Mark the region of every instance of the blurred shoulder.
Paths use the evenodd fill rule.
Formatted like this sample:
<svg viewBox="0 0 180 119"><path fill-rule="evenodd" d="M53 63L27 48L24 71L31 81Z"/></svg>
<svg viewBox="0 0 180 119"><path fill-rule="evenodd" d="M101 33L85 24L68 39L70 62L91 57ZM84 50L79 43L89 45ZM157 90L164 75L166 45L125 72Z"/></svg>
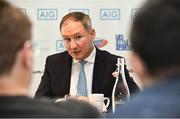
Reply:
<svg viewBox="0 0 180 119"><path fill-rule="evenodd" d="M100 113L93 107L88 103L76 100L68 100L64 102L61 102L55 103L54 100L50 100L49 98L40 98L42 99L37 99L32 102L36 103L36 105L34 107L37 111L40 110L42 114L46 113L45 115L48 117L55 117L72 118L72 117L79 118L93 118L102 117Z"/></svg>

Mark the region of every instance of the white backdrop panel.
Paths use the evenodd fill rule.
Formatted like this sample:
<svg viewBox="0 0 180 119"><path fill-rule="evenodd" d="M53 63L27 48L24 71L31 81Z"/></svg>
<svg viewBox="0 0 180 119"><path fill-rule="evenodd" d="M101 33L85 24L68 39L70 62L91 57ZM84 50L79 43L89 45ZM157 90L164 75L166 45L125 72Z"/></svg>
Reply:
<svg viewBox="0 0 180 119"><path fill-rule="evenodd" d="M89 14L92 20L93 27L96 29L96 33L97 37L96 40L96 44L100 44L103 45L99 48L107 50L112 53L123 56L126 58L128 69L131 69L131 65L129 60L129 56L130 46L128 39L129 31L130 26L134 16L139 7L145 0L8 0L20 8L25 14L29 16L33 23L33 41L35 49L35 61L33 75L33 79L29 95L33 96L39 84L44 68L45 60L47 56L55 53L64 51L65 49L63 46L62 39L59 30L59 23L62 17L69 12L74 11L81 11L87 14ZM141 85L137 77L133 73L132 75L136 82ZM107 41L107 44L103 44L104 41Z"/></svg>

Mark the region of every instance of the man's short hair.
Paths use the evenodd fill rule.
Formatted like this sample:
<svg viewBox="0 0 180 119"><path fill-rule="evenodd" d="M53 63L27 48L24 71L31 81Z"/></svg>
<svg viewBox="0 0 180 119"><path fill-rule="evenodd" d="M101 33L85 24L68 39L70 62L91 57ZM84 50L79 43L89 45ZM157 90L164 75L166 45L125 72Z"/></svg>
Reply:
<svg viewBox="0 0 180 119"><path fill-rule="evenodd" d="M80 21L86 30L87 31L91 30L92 28L91 20L89 16L90 15L85 14L81 12L72 12L68 14L63 17L60 23L60 32L62 27L62 26L65 21L68 20L76 21L76 22Z"/></svg>
<svg viewBox="0 0 180 119"><path fill-rule="evenodd" d="M149 0L139 11L134 19L130 38L132 46L134 52L138 54L141 58L150 74L155 74L166 69L171 68L180 67L180 56L178 53L180 50L180 0Z"/></svg>
<svg viewBox="0 0 180 119"><path fill-rule="evenodd" d="M31 39L31 23L29 20L20 10L13 7L8 3L3 0L0 0L0 74L7 73L11 70L12 66L13 66L16 59L17 52L22 48L25 42L26 41Z"/></svg>

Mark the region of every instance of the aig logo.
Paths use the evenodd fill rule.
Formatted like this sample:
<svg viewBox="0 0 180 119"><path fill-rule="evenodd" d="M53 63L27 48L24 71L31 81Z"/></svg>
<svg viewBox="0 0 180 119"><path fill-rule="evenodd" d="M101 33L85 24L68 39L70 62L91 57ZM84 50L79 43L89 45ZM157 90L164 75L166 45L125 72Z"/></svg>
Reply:
<svg viewBox="0 0 180 119"><path fill-rule="evenodd" d="M63 40L57 40L56 43L56 51L64 51L65 49L63 42Z"/></svg>
<svg viewBox="0 0 180 119"><path fill-rule="evenodd" d="M89 15L89 9L69 9L69 13L72 12L81 12L85 14Z"/></svg>
<svg viewBox="0 0 180 119"><path fill-rule="evenodd" d="M139 9L138 8L135 8L131 9L131 20L133 20L135 18L136 14Z"/></svg>
<svg viewBox="0 0 180 119"><path fill-rule="evenodd" d="M100 19L103 20L120 20L120 9L100 9Z"/></svg>
<svg viewBox="0 0 180 119"><path fill-rule="evenodd" d="M128 40L124 40L123 35L124 34L117 34L116 37L116 50L123 51L130 50L131 49L130 44Z"/></svg>
<svg viewBox="0 0 180 119"><path fill-rule="evenodd" d="M57 20L58 18L57 19L58 14L58 10L56 9L38 9L37 12L38 20Z"/></svg>

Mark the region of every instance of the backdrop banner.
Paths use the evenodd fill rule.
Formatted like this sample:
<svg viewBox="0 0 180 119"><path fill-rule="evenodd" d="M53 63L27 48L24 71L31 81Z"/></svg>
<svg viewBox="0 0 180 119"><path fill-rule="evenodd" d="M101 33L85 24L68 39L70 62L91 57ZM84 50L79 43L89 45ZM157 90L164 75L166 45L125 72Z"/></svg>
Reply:
<svg viewBox="0 0 180 119"><path fill-rule="evenodd" d="M66 50L63 44L62 38L60 34L59 27L60 22L63 16L70 12L79 11L90 15L94 29L96 30L96 38L94 41L95 45L101 49L106 50L114 54L118 55L125 56L128 69L131 70L131 65L129 59L129 51L131 50L131 46L129 40L129 29L139 7L145 0L8 0L19 8L25 14L30 17L33 23L33 45L35 53L35 61L33 73L33 79L31 89L29 93L30 96L34 96L34 94L39 84L44 70L45 60L47 56L55 53L62 52ZM137 77L132 73L131 75L139 85L141 85Z"/></svg>

